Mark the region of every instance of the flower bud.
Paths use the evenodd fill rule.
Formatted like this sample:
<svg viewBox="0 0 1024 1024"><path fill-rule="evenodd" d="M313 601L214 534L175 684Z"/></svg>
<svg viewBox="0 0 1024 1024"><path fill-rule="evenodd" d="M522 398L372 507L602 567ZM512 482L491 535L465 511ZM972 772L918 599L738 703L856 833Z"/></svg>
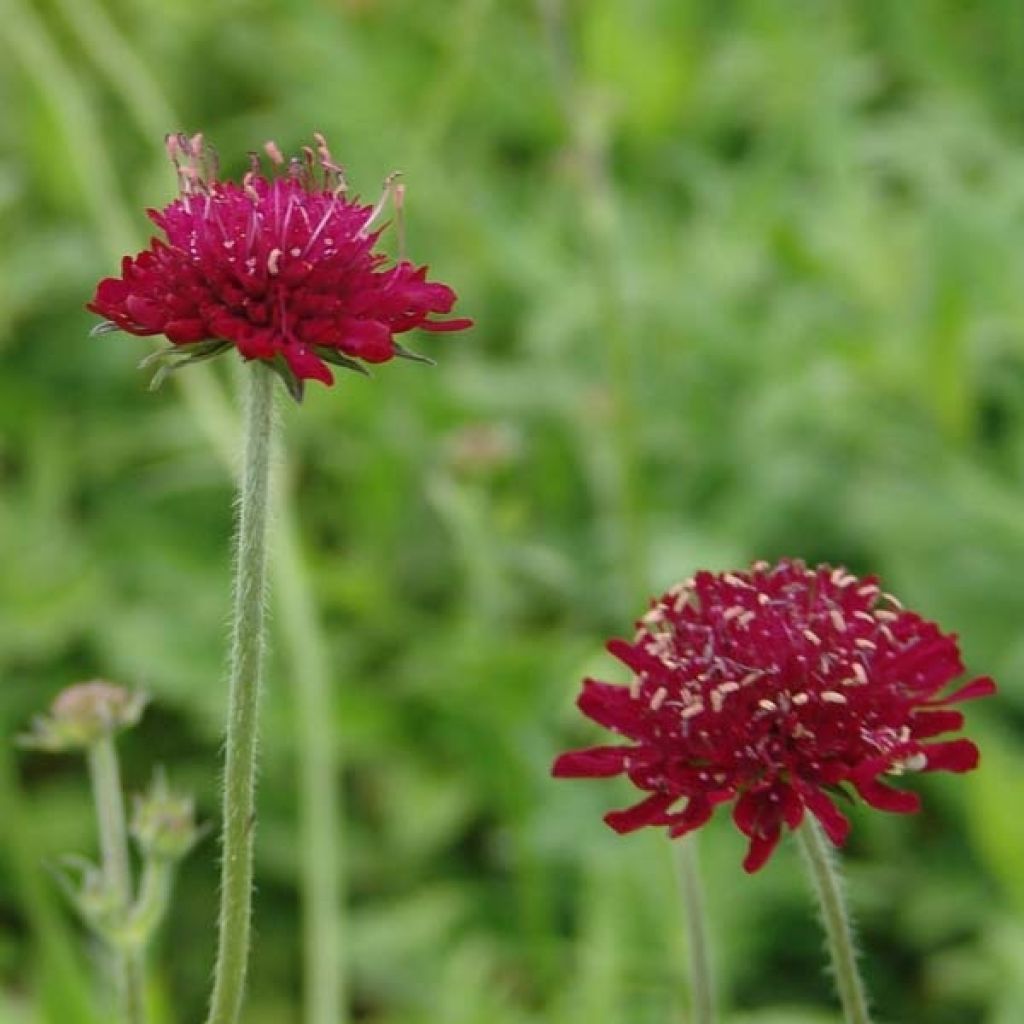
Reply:
<svg viewBox="0 0 1024 1024"><path fill-rule="evenodd" d="M87 749L99 740L135 725L139 722L147 700L145 696L102 680L95 680L72 685L57 695L48 714L34 718L31 732L20 739L24 746L51 752Z"/></svg>
<svg viewBox="0 0 1024 1024"><path fill-rule="evenodd" d="M60 888L86 924L99 935L107 935L114 921L122 910L121 899L101 869L86 858L70 855L63 858L59 867L53 869L54 876Z"/></svg>
<svg viewBox="0 0 1024 1024"><path fill-rule="evenodd" d="M170 790L163 774L158 771L147 794L135 797L131 833L144 857L168 861L177 861L185 857L203 834L203 830L196 825L193 798Z"/></svg>

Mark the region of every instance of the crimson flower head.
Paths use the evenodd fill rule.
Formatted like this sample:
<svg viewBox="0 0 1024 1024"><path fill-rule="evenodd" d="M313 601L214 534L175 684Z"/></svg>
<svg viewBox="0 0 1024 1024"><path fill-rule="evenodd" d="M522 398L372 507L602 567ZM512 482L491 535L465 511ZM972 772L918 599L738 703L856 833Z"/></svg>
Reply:
<svg viewBox="0 0 1024 1024"><path fill-rule="evenodd" d="M349 198L342 169L333 160L322 135L315 134L316 148L304 147L304 158L286 162L273 142L264 147L271 163L281 173L264 176L257 154L251 154L251 168L240 183L219 179L214 152L198 136L170 135L166 144L178 173L181 195L162 210L147 212L167 240L154 238L147 249L122 261L121 276L101 280L88 309L108 319L94 333L118 330L141 336L164 335L170 342L168 369L236 347L243 358L264 360L275 369L299 398L305 379L334 382L328 363L365 372L364 363L381 363L398 356L424 360L400 346L394 337L418 327L430 331L458 331L471 325L467 319L436 320L434 315L450 313L457 297L449 286L427 281L427 268L401 260L393 264L374 248L381 231L373 227L389 196L399 214L404 190L391 179L379 204L369 207Z"/></svg>
<svg viewBox="0 0 1024 1024"><path fill-rule="evenodd" d="M774 566L760 561L748 571L717 574L702 571L653 602L631 642L612 639L607 648L636 674L630 687L586 679L577 705L591 719L621 735L626 742L570 752L557 758L552 773L558 777L605 777L624 774L648 796L633 807L607 814L604 820L620 834L650 825L666 827L673 838L706 824L717 805L733 801L733 821L750 842L743 867L750 873L764 865L779 840L783 824L794 830L809 810L836 846L845 842L850 824L832 798L858 795L870 805L886 811L913 812L920 806L916 794L888 786L880 777L939 770L966 772L978 766L977 746L965 738L927 742L962 728L963 715L948 705L994 693L993 680L979 677L943 696L940 691L964 672L956 639L882 592L875 577L859 579L841 568L785 560Z"/></svg>

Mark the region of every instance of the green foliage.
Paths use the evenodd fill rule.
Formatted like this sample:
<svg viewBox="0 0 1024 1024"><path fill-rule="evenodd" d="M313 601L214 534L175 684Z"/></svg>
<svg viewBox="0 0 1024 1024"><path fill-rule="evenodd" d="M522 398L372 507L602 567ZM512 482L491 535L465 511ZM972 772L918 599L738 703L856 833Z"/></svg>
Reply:
<svg viewBox="0 0 1024 1024"><path fill-rule="evenodd" d="M643 594L706 566L791 553L883 573L891 589L961 635L972 669L998 676L1002 696L970 713L988 760L970 780L924 779L926 813L899 821L858 812L847 860L868 978L884 1021L1014 1024L1021 1004L1024 841L1016 813L1022 796L1024 485L1024 161L1018 116L1024 93L1024 28L1016 4L616 0L337 0L332 4L1 0L0 157L0 565L0 724L11 737L69 681L101 675L151 692L155 707L125 746L125 771L138 791L156 760L215 817L232 489L210 435L232 448L231 425L212 420L202 388L235 386L227 366L186 368L196 384L152 393L134 366L151 349L137 338L86 336L94 321L80 308L97 280L147 237L142 210L172 194L160 144L166 129L204 130L232 171L268 136L288 151L323 129L365 197L396 166L406 172L409 252L456 286L475 331L413 344L440 365L389 364L368 380L351 375L284 413L306 549L325 625L339 704L334 730L344 753L353 993L363 1019L384 1024L653 1024L682 1016L684 963L669 852L660 836L613 837L598 818L625 786L551 783L546 771L554 752L590 735L570 707L581 675L616 673L599 646L642 610ZM77 763L23 756L21 779L0 771L0 1015L58 1024L89 1021L81 940L41 867L69 849L90 850L91 820ZM736 1024L835 1020L816 923L791 850L755 878L741 877L741 839L722 820L708 828L702 847L721 987ZM267 698L251 1024L298 1021L294 704L279 643ZM182 868L155 996L167 1024L200 1018L213 945L214 844L207 841Z"/></svg>

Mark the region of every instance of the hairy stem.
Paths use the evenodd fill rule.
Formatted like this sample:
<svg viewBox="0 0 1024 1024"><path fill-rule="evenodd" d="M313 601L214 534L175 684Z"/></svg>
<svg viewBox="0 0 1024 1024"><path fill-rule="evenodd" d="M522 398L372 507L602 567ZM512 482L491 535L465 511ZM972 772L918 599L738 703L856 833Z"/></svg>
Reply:
<svg viewBox="0 0 1024 1024"><path fill-rule="evenodd" d="M866 993L858 970L851 922L845 903L839 872L821 829L817 822L809 818L797 831L799 841L820 906L834 969L836 984L847 1024L870 1024Z"/></svg>
<svg viewBox="0 0 1024 1024"><path fill-rule="evenodd" d="M232 642L224 782L221 893L218 951L208 1024L236 1024L243 1000L250 945L258 720L263 663L267 565L267 528L270 493L270 463L273 416L273 373L258 360L248 365L248 387L242 476L240 490L236 543Z"/></svg>
<svg viewBox="0 0 1024 1024"><path fill-rule="evenodd" d="M112 895L118 917L127 914L132 898L132 886L124 802L117 754L113 737L108 734L89 747L87 758L96 809L101 855L101 866L107 891ZM126 1024L141 1024L144 1020L144 978L141 960L135 951L113 948L112 953L121 1014Z"/></svg>
<svg viewBox="0 0 1024 1024"><path fill-rule="evenodd" d="M704 902L699 870L697 840L696 835L688 835L675 842L687 935L691 992L692 1024L712 1024L714 1017L714 1003Z"/></svg>
<svg viewBox="0 0 1024 1024"><path fill-rule="evenodd" d="M170 860L150 857L146 861L139 888L139 895L120 932L120 938L127 947L137 949L143 954L164 918L169 905L172 886L174 865Z"/></svg>

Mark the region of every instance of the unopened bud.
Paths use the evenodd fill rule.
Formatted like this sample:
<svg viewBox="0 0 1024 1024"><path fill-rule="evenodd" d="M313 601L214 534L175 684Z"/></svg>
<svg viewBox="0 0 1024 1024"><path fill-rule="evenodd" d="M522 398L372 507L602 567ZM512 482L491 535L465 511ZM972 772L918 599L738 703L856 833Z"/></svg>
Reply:
<svg viewBox="0 0 1024 1024"><path fill-rule="evenodd" d="M54 876L61 889L89 927L101 934L106 934L114 921L123 908L121 898L111 885L101 869L85 858L74 856L69 856L62 859L60 866L54 869Z"/></svg>
<svg viewBox="0 0 1024 1024"><path fill-rule="evenodd" d="M101 739L133 726L139 722L146 703L146 696L101 680L94 680L69 686L56 697L47 715L38 716L33 720L31 732L21 737L21 743L25 746L52 752L86 749Z"/></svg>
<svg viewBox="0 0 1024 1024"><path fill-rule="evenodd" d="M194 801L192 797L173 792L168 786L164 775L158 771L148 793L135 798L131 832L143 856L160 860L177 861L184 858L204 833L195 823Z"/></svg>

